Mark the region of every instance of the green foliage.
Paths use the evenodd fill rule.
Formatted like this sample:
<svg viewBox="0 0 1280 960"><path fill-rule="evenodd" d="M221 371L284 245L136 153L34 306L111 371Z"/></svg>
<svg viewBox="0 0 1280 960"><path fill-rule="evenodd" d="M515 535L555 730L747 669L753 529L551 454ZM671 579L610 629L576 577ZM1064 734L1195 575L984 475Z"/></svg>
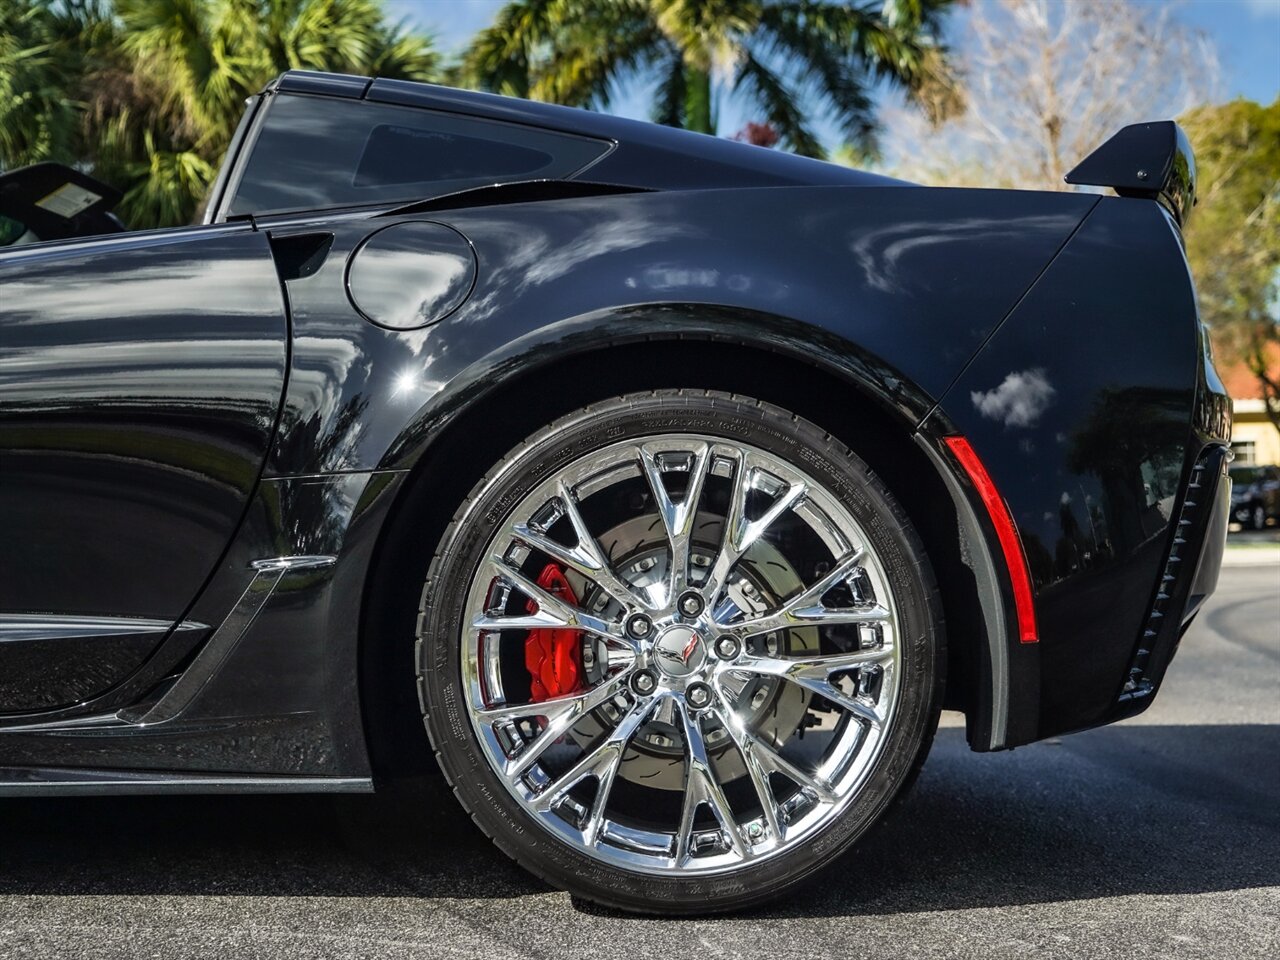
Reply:
<svg viewBox="0 0 1280 960"><path fill-rule="evenodd" d="M64 72L69 66L65 48L60 44L56 19L44 5L3 0L0 4L0 169L34 162L54 154L67 154L72 148L77 119L74 104L68 101L63 83Z"/></svg>
<svg viewBox="0 0 1280 960"><path fill-rule="evenodd" d="M1228 364L1244 362L1258 378L1272 423L1280 430L1280 377L1275 370L1280 356L1280 99L1267 107L1240 98L1225 104L1198 108L1181 119L1197 157L1199 202L1190 219L1186 239L1203 318L1210 327L1217 356Z"/></svg>
<svg viewBox="0 0 1280 960"><path fill-rule="evenodd" d="M820 157L824 152L799 105L801 101L824 103L841 125L845 139L863 149L874 146L874 126L868 86L880 79L908 90L932 116L942 114L955 103L937 92L949 85L943 51L934 38L937 18L954 0L889 0L882 5L811 0L514 0L501 8L493 24L475 36L456 73L464 85L570 105L606 108L619 85L641 79L658 80L653 116L656 121L714 134L719 98L740 95L781 135L784 145L799 153Z"/></svg>
<svg viewBox="0 0 1280 960"><path fill-rule="evenodd" d="M284 69L315 69L406 79L437 80L442 65L430 39L388 22L378 0L0 0L0 168L50 159L88 169L126 192L119 213L133 226L168 226L189 222L199 209L243 110L244 101Z"/></svg>
<svg viewBox="0 0 1280 960"><path fill-rule="evenodd" d="M133 226L167 226L188 222L197 214L243 110L243 103L283 69L313 69L408 79L439 80L443 67L430 39L388 22L380 0L0 0L0 170L49 159L84 168L126 192L119 213ZM882 79L908 90L931 115L946 111L948 84L943 50L934 38L940 13L955 0L892 0L845 3L828 0L515 0L500 9L492 25L478 34L453 75L462 84L561 103L606 108L618 85L644 77L656 79L655 120L714 134L723 98L743 96L791 150L819 157L824 153L801 104L826 104L849 144L868 153L875 149L870 85Z"/></svg>

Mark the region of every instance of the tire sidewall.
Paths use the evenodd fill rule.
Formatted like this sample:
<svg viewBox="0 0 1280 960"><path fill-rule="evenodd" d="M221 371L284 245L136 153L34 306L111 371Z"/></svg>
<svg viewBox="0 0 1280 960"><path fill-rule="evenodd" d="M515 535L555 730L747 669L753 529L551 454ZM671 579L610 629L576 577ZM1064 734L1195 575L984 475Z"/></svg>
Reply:
<svg viewBox="0 0 1280 960"><path fill-rule="evenodd" d="M903 513L862 462L813 425L775 407L726 395L664 391L595 404L528 439L481 481L446 532L424 589L418 644L419 684L428 730L445 773L477 822L505 851L545 879L587 897L631 909L705 911L734 907L771 897L828 864L862 835L879 817L906 782L936 723L941 669L940 614L923 550ZM893 592L898 614L897 641L900 645L898 702L884 744L857 796L840 816L798 847L725 875L669 877L622 870L569 847L523 810L487 761L470 722L460 660L467 595L487 546L513 510L536 486L580 457L617 442L674 433L700 434L755 445L804 471L842 502L863 530Z"/></svg>

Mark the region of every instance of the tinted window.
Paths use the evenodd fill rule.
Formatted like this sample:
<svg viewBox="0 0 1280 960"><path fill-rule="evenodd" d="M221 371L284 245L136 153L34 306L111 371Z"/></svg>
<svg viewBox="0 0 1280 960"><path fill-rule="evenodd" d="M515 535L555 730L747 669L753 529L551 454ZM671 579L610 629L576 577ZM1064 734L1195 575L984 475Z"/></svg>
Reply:
<svg viewBox="0 0 1280 960"><path fill-rule="evenodd" d="M282 94L274 98L229 209L229 214L261 213L355 204L423 199L466 188L504 181L567 177L601 156L609 145L596 140L510 124L383 104Z"/></svg>

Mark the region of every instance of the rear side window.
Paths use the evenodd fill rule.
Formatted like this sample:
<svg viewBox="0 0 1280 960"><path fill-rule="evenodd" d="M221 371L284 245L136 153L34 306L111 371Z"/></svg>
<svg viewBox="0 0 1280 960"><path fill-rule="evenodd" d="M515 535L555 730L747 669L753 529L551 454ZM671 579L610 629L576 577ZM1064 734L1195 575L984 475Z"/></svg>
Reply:
<svg viewBox="0 0 1280 960"><path fill-rule="evenodd" d="M600 157L610 145L597 140L500 122L377 103L281 94L273 99L227 214L261 214L357 204L424 199L475 186L526 179L567 178Z"/></svg>

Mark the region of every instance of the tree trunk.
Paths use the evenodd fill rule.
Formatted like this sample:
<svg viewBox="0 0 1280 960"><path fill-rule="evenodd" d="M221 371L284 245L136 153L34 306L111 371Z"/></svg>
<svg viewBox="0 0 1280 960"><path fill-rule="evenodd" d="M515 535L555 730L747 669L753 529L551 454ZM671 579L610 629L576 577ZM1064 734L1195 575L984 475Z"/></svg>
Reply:
<svg viewBox="0 0 1280 960"><path fill-rule="evenodd" d="M1265 414L1273 427L1280 433L1280 378L1276 378L1269 362L1272 356L1267 346L1272 342L1271 338L1255 334L1251 342L1249 354L1246 359L1247 366L1258 380L1261 390Z"/></svg>
<svg viewBox="0 0 1280 960"><path fill-rule="evenodd" d="M685 99L685 128L692 131L710 134L715 133L712 115L711 78L709 70L703 70L686 66L685 71L686 94Z"/></svg>

